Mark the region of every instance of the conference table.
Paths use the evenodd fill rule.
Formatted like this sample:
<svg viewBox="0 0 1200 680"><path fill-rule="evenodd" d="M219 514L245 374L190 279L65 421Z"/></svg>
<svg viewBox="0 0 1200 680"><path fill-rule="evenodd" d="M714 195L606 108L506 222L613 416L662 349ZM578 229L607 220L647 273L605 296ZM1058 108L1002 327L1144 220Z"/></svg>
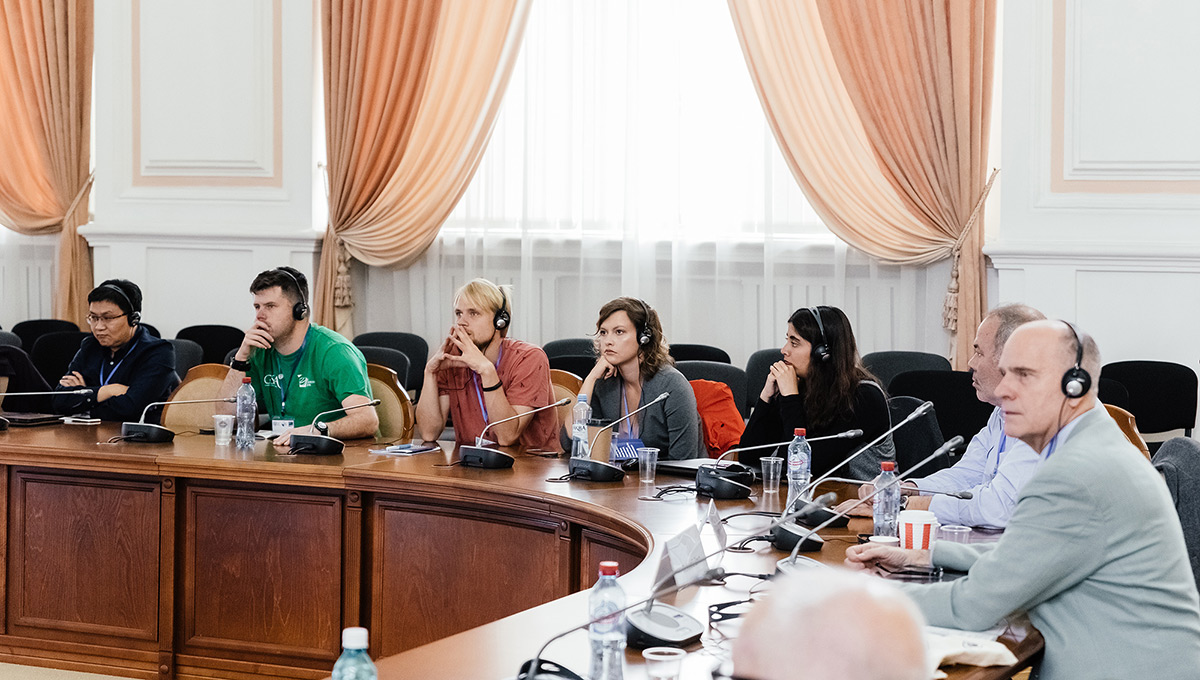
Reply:
<svg viewBox="0 0 1200 680"><path fill-rule="evenodd" d="M325 678L339 652L340 629L366 625L382 678L507 678L550 637L587 621L587 592L602 560L617 560L630 602L649 594L667 540L706 518L710 500L683 493L653 502L654 486L640 485L635 472L618 483L551 481L567 473L566 459L517 452L512 469L492 470L451 466L458 458L451 442L430 453L402 457L378 453L379 443L350 441L340 457L288 456L263 440L251 451L216 445L211 435L180 433L167 444L111 443L119 425L11 428L0 435L3 540L0 544L0 661L144 678ZM708 604L743 599L763 582L735 575L722 584L690 588L662 599L705 620ZM1042 647L1041 635L1019 616L1001 638L1020 660L1013 668L949 667L952 678L1004 678L1026 664ZM712 626L686 657L683 678L704 677L726 656L737 626ZM747 553L725 552L721 564L729 572L771 573L782 554L760 541ZM826 546L812 557L836 565L870 521L856 518L844 529L822 532ZM580 630L551 645L545 656L586 674L587 634ZM752 499L714 502L720 516L753 510L779 511L782 499L758 492ZM770 519L746 515L726 522L730 542L760 533ZM645 678L637 651L627 650L627 679ZM703 529L705 546L716 547L714 530ZM688 482L660 475L658 485Z"/></svg>

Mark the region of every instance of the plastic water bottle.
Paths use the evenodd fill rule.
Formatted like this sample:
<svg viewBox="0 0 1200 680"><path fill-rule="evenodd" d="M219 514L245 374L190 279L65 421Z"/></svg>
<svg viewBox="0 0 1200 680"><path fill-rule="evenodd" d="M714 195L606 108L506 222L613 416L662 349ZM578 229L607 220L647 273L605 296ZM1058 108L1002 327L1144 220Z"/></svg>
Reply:
<svg viewBox="0 0 1200 680"><path fill-rule="evenodd" d="M239 449L254 449L255 440L257 409L255 392L252 386L250 377L246 375L236 393L236 444Z"/></svg>
<svg viewBox="0 0 1200 680"><path fill-rule="evenodd" d="M342 643L343 651L333 668L331 680L376 680L378 676L376 668L367 652L368 642L368 629L360 627L351 627L343 629L342 636Z"/></svg>
<svg viewBox="0 0 1200 680"><path fill-rule="evenodd" d="M618 613L625 605L625 593L617 580L619 565L614 561L601 561L599 567L599 579L589 594L589 615L591 619L601 619L588 627L591 646L590 680L622 680L624 652L626 642L622 614Z"/></svg>
<svg viewBox="0 0 1200 680"><path fill-rule="evenodd" d="M591 410L586 394L578 394L577 402L573 408L572 435L572 447L571 454L572 458L585 458L589 457L587 435L588 437L587 424L591 417Z"/></svg>
<svg viewBox="0 0 1200 680"><path fill-rule="evenodd" d="M898 516L900 508L901 490L896 480L894 461L882 461L881 466L881 473L874 481L874 486L878 491L874 499L874 536L898 536Z"/></svg>
<svg viewBox="0 0 1200 680"><path fill-rule="evenodd" d="M795 428L794 433L794 438L789 445L787 455L787 475L788 487L787 510L791 511L798 500L811 500L811 493L802 493L809 483L811 478L811 464L812 452L811 447L805 438L806 432L805 428Z"/></svg>

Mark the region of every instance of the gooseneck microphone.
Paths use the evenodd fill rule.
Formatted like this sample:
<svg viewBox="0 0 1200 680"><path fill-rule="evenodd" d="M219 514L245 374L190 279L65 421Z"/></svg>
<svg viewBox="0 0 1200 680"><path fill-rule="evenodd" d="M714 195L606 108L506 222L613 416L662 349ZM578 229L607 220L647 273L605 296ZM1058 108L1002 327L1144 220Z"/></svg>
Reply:
<svg viewBox="0 0 1200 680"><path fill-rule="evenodd" d="M649 597L612 612L607 612L602 616L591 619L584 623L557 634L545 642L533 658L523 664L515 680L549 680L557 678L579 678L580 676L556 664L550 672L543 672L542 655L550 644L576 631L581 630L610 617L621 614L666 595L682 590L695 584L719 580L725 576L725 570L719 567L708 570L699 577L681 584L674 584L665 587L657 586ZM672 577L684 569L672 573ZM683 569L695 566L696 562Z"/></svg>
<svg viewBox="0 0 1200 680"><path fill-rule="evenodd" d="M85 395L92 394L94 390L87 388L81 388L72 390L44 391L20 392L0 392L0 402L4 397L11 396L52 396L72 394L79 395ZM8 429L10 422L6 419L0 416L0 432Z"/></svg>
<svg viewBox="0 0 1200 680"><path fill-rule="evenodd" d="M913 495L945 495L964 500L969 500L973 498L973 494L970 490L952 491L945 491L923 490L917 489L918 493ZM871 483L863 480L839 477L828 477L823 481L830 481L861 485L867 483Z"/></svg>
<svg viewBox="0 0 1200 680"><path fill-rule="evenodd" d="M565 479L578 479L602 482L610 482L621 481L624 477L624 470L607 462L586 458L580 458L572 457L569 462L569 473ZM607 430L660 402L668 398L671 393L665 391L651 401L607 425L599 429L593 437L588 447L589 453L593 450L596 442L602 433Z"/></svg>
<svg viewBox="0 0 1200 680"><path fill-rule="evenodd" d="M568 396L555 402L487 424L476 438L476 444L472 446L460 446L459 461L462 466L495 469L511 468L514 462L513 456L486 445L487 441L483 436L491 427L548 409L568 405L572 400Z"/></svg>
<svg viewBox="0 0 1200 680"><path fill-rule="evenodd" d="M132 442L151 443L168 443L172 441L175 433L171 430L163 426L145 423L146 415L152 407L173 404L220 403L236 403L236 397L226 397L228 398L150 402L144 409L138 422L126 422L122 424L121 439Z"/></svg>
<svg viewBox="0 0 1200 680"><path fill-rule="evenodd" d="M775 448L788 445L794 440L788 439L789 440L774 443L732 448L721 454L716 460L718 463L730 454L761 449L771 448ZM810 438L805 437L808 442L820 441L832 439L851 439L863 436L863 430L859 429L852 429L832 435Z"/></svg>
<svg viewBox="0 0 1200 680"><path fill-rule="evenodd" d="M316 455L340 455L344 449L344 443L337 439L326 435L316 434L292 434L289 441L290 454L297 455L302 453ZM316 425L324 416L370 406L376 406L382 403L378 398L366 402L346 407L342 407L317 414L310 425L314 430Z"/></svg>
<svg viewBox="0 0 1200 680"><path fill-rule="evenodd" d="M795 541L789 556L779 563L793 564L800 550L812 550L810 539L816 537L816 532L831 525L835 521L848 516L849 512L870 500L883 489L877 488L872 493L849 506L843 510L835 513L830 518L799 536L799 525L778 524L772 531L777 548ZM927 463L962 445L964 441L963 436L955 436L940 447L896 478L895 483L898 485ZM804 547L806 543L810 544L809 548Z"/></svg>

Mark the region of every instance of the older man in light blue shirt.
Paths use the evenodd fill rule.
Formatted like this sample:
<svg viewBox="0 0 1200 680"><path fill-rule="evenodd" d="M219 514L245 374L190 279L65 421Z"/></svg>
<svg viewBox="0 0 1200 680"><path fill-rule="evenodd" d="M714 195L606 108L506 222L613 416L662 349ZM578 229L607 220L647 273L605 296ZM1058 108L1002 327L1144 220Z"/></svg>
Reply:
<svg viewBox="0 0 1200 680"><path fill-rule="evenodd" d="M996 406L985 428L974 436L961 460L953 466L926 477L904 482L904 494L909 496L907 506L911 509L930 509L941 523L1004 529L1015 506L1019 492L1036 470L1039 457L1027 444L1004 434L1004 419L995 390L1000 381L999 358L1008 338L1016 328L1025 323L1046 318L1040 312L1023 304L1010 304L993 309L979 325L974 342L974 353L968 364L973 373L973 385L980 400ZM972 498L965 499L944 495L916 495L922 492L954 492L971 491ZM852 514L871 515L872 509L866 503ZM864 497L873 491L873 485L860 486L859 495Z"/></svg>

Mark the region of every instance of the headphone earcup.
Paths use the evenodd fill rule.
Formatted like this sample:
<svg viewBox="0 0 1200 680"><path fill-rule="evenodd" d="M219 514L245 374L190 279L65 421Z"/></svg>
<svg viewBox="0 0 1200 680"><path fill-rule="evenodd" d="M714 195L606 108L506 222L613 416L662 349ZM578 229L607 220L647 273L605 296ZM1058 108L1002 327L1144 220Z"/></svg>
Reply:
<svg viewBox="0 0 1200 680"><path fill-rule="evenodd" d="M1073 367L1064 373L1061 385L1063 393L1070 398L1077 398L1086 394L1090 389L1092 382L1090 374L1085 370L1079 367Z"/></svg>
<svg viewBox="0 0 1200 680"><path fill-rule="evenodd" d="M638 341L639 345L648 345L652 338L651 331L647 328L643 328L639 333L638 337Z"/></svg>
<svg viewBox="0 0 1200 680"><path fill-rule="evenodd" d="M295 303L292 309L293 318L298 321L304 319L308 312L308 308L306 303L302 301Z"/></svg>
<svg viewBox="0 0 1200 680"><path fill-rule="evenodd" d="M494 326L497 330L501 330L508 326L510 319L508 311L502 308L496 312L494 319Z"/></svg>
<svg viewBox="0 0 1200 680"><path fill-rule="evenodd" d="M136 311L129 315L129 326L135 326L139 325L141 320L141 313Z"/></svg>
<svg viewBox="0 0 1200 680"><path fill-rule="evenodd" d="M813 357L820 361L825 362L829 361L831 357L828 347L824 344L819 344L813 347Z"/></svg>

